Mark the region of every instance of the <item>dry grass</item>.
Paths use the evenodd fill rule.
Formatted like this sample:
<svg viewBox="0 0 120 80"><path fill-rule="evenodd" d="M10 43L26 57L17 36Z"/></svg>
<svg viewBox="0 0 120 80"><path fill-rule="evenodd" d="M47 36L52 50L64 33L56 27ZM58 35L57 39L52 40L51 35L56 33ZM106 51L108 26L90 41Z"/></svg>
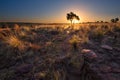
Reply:
<svg viewBox="0 0 120 80"><path fill-rule="evenodd" d="M11 31L11 29L10 28L8 28L0 32L0 37L1 37L3 43L7 44L9 46L14 48L18 48L19 50L24 50L25 47L24 42L22 40L20 40L19 36L18 36L18 34L17 34L18 32L16 30L15 31ZM19 30L17 29L17 30ZM17 32L17 33L16 32Z"/></svg>
<svg viewBox="0 0 120 80"><path fill-rule="evenodd" d="M97 27L97 28L93 30L93 36L97 37L101 37L105 35L104 34L107 32L105 31L104 31L102 27Z"/></svg>
<svg viewBox="0 0 120 80"><path fill-rule="evenodd" d="M112 24L108 23L110 24L79 24L78 26L78 24L73 27L73 30L69 30L68 28L68 26L64 26L64 30L62 26L62 31L63 33L65 29L67 34L65 35L69 35L72 31L76 30L80 30L79 31L77 34L73 35L69 41L70 44L75 45L73 44L85 43L89 42L89 36L91 33L91 36L99 38L98 37L104 36L107 32L113 32L113 30L120 30L120 26L119 28L120 24L119 23L117 24ZM29 33L32 33L31 28L29 26L23 26L21 29L19 25L15 24L14 27L14 31L13 31L9 28L3 29L7 31L9 32L4 32L2 28L1 30L0 28L0 38L2 38L4 42L8 44L12 47L19 48L19 49L23 49L24 47L24 43L21 39L21 37L24 38L22 37L27 37L29 31ZM29 44L32 48L36 49L40 49L40 46L38 45ZM33 30L34 28L36 30L37 25L36 27L35 25L35 28L32 27ZM35 33L36 35L38 34L36 33ZM66 30L67 28L68 30ZM60 27L59 28L60 30Z"/></svg>
<svg viewBox="0 0 120 80"><path fill-rule="evenodd" d="M29 45L32 49L32 50L36 51L41 49L41 46L37 45L38 44L33 44L29 43L28 47Z"/></svg>
<svg viewBox="0 0 120 80"><path fill-rule="evenodd" d="M30 32L29 31L31 30L30 27L26 26L23 26L23 30Z"/></svg>
<svg viewBox="0 0 120 80"><path fill-rule="evenodd" d="M16 48L20 49L18 50L23 50L25 47L24 42L20 40L17 36L13 35L11 35L6 37L5 36L4 41L5 43L9 44L9 46Z"/></svg>
<svg viewBox="0 0 120 80"><path fill-rule="evenodd" d="M30 52L32 53L32 56L37 56L38 58L38 60L36 60L36 64L41 63L39 64L43 66L36 66L35 71L38 71L38 73L34 72L34 76L36 79L45 78L50 78L53 80L65 80L66 74L64 70L65 69L60 69L61 67L58 69L54 70L55 65L60 65L60 60L58 64L54 63L57 61L58 61L57 56L60 56L60 58L66 54L69 53L72 55L68 61L72 66L72 67L76 68L76 69L81 67L82 65L83 59L79 56L74 54L74 56L73 57L71 46L72 44L72 49L73 47L76 51L80 51L81 44L87 43L90 41L90 37L96 37L99 41L98 37L102 36L102 37L106 35L107 33L112 32L115 30L120 30L119 24L116 25L116 26L112 24L96 24L92 25L80 24L71 29L66 26L64 28L58 27L60 28L42 28L42 29L36 26L37 27L31 28L34 30L31 30L30 26L20 28L18 25L15 25L14 30L7 28L7 32L2 30L0 30L0 38L5 44L3 45L8 45L9 47L14 49L17 48L19 52L25 49L26 47L28 48L30 48L23 53L26 53L27 55L27 58L31 58L28 62L27 59L26 60L27 62L32 63L29 61L34 60L32 58L28 57L28 55L31 55ZM42 67L44 70L44 65L47 66L47 67L44 73L44 71L39 72L37 68L41 68ZM59 34L52 35L54 34L49 34L50 31L58 31L59 33ZM24 54L20 54L22 61L24 62L22 58ZM45 37L43 37L39 35L43 35ZM93 41L96 38L92 38ZM78 48L79 50L75 49ZM24 40L23 38L24 36ZM37 54L34 54L35 53ZM43 56L45 57L42 57Z"/></svg>

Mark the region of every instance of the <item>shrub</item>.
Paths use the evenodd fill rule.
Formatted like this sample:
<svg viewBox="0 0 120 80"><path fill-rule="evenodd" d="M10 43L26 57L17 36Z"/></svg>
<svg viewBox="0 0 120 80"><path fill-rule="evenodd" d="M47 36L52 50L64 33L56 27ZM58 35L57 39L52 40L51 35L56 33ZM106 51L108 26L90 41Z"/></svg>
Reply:
<svg viewBox="0 0 120 80"><path fill-rule="evenodd" d="M102 29L104 28L100 27L97 27L99 28L94 29L92 33L92 37L94 38L98 38L99 39L103 37L105 35L106 31Z"/></svg>
<svg viewBox="0 0 120 80"><path fill-rule="evenodd" d="M24 44L18 37L14 35L9 35L11 36L8 36L4 38L4 42L15 48L18 48L19 50L23 50L25 46L24 45Z"/></svg>
<svg viewBox="0 0 120 80"><path fill-rule="evenodd" d="M77 44L80 43L81 39L80 40L79 36L75 35L73 35L71 39L69 41L70 44L72 44L74 50L78 49L77 48Z"/></svg>

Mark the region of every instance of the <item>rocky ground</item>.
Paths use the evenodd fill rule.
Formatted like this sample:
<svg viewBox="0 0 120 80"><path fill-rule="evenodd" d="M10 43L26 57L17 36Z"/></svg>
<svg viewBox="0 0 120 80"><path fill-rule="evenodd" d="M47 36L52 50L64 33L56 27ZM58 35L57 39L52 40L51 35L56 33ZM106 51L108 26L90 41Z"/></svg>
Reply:
<svg viewBox="0 0 120 80"><path fill-rule="evenodd" d="M63 30L62 28L53 29L49 28L41 28L37 29L32 29L29 31L28 29L22 30L18 33L15 33L24 44L24 48L18 47L22 45L16 46L17 44L11 46L11 44L6 43L3 38L3 33L5 37L9 35L7 33L11 33L11 31L8 31L5 34L2 30L0 36L0 80L119 80L120 78L120 27L119 29L113 28L112 31L108 31L103 35L96 36L96 35L91 34L91 30L87 31L87 38L83 38L86 34L82 33L86 31L81 29L79 30L72 30L68 28ZM21 31L25 33L25 35L20 35ZM80 38L76 37L75 35L79 36ZM12 41L10 37L10 39L8 38L11 42ZM83 35L82 37L82 41L81 39L81 35Z"/></svg>

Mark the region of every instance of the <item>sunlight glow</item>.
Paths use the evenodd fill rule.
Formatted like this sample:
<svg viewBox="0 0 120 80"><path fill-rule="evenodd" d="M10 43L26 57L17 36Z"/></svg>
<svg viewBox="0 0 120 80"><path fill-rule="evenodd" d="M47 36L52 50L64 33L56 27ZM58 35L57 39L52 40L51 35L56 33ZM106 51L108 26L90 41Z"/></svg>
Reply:
<svg viewBox="0 0 120 80"><path fill-rule="evenodd" d="M76 23L80 23L80 21L79 21L75 19L74 18L73 23L78 24Z"/></svg>

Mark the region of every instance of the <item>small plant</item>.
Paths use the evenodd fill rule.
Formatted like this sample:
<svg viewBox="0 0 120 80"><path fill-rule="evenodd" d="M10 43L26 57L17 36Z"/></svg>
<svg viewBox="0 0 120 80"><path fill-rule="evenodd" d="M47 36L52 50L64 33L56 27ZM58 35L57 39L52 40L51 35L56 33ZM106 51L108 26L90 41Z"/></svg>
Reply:
<svg viewBox="0 0 120 80"><path fill-rule="evenodd" d="M116 31L118 31L119 33L120 29L120 26L114 26L113 30Z"/></svg>
<svg viewBox="0 0 120 80"><path fill-rule="evenodd" d="M94 28L92 36L95 38L101 39L99 38L101 38L105 35L106 31L103 30L102 27L99 27L95 29Z"/></svg>
<svg viewBox="0 0 120 80"><path fill-rule="evenodd" d="M35 74L34 75L35 79L44 79L46 76L46 72L39 72Z"/></svg>
<svg viewBox="0 0 120 80"><path fill-rule="evenodd" d="M31 49L36 51L40 49L42 47L37 44L33 44L29 43L29 45L31 48Z"/></svg>
<svg viewBox="0 0 120 80"><path fill-rule="evenodd" d="M31 30L30 27L26 26L23 27L24 30L29 32Z"/></svg>
<svg viewBox="0 0 120 80"><path fill-rule="evenodd" d="M19 34L20 37L26 37L26 32L24 31L20 31Z"/></svg>
<svg viewBox="0 0 120 80"><path fill-rule="evenodd" d="M54 77L55 79L53 80L59 80L60 78L60 72L58 71L54 71Z"/></svg>
<svg viewBox="0 0 120 80"><path fill-rule="evenodd" d="M74 50L78 49L77 48L77 44L80 43L81 39L80 40L79 36L75 35L73 35L71 39L69 41L70 44L72 44Z"/></svg>
<svg viewBox="0 0 120 80"><path fill-rule="evenodd" d="M14 24L14 30L15 30L19 31L20 29L19 25L18 24Z"/></svg>
<svg viewBox="0 0 120 80"><path fill-rule="evenodd" d="M18 50L23 50L24 48L24 43L18 38L16 38L18 37L14 35L10 35L6 37L4 37L4 42L8 44L9 44L9 46L16 48L20 49Z"/></svg>
<svg viewBox="0 0 120 80"><path fill-rule="evenodd" d="M89 41L89 40L88 36L83 36L82 39L81 43L88 43Z"/></svg>
<svg viewBox="0 0 120 80"><path fill-rule="evenodd" d="M17 36L11 32L9 33L4 34L0 33L0 36L2 36L2 42L8 45L8 47L12 47L11 48L19 50L19 52L18 53L23 63L24 63L21 53L21 51L24 51L25 47L25 46L24 42L19 39L18 36Z"/></svg>

